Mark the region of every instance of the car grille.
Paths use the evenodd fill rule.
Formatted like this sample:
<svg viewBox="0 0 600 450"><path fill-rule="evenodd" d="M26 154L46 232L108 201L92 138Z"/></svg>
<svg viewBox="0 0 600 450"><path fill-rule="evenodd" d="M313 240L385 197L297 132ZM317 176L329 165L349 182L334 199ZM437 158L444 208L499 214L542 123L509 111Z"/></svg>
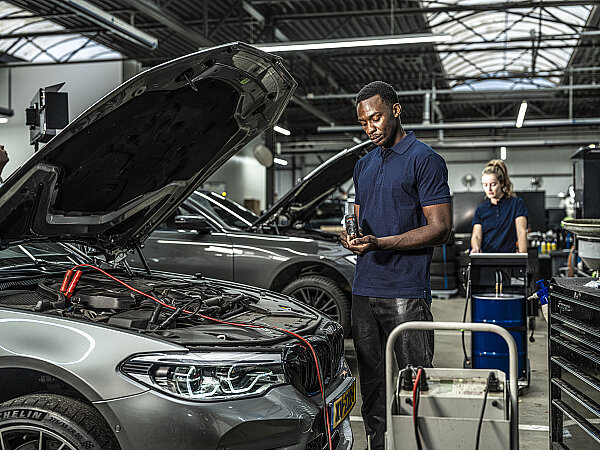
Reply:
<svg viewBox="0 0 600 450"><path fill-rule="evenodd" d="M320 392L319 380L312 353L309 348L301 343L288 346L284 353L283 363L285 374L292 385L306 396L311 396ZM339 325L333 323L326 328L324 335L312 336L306 339L314 348L321 370L324 387L328 386L332 379L339 370L344 351L343 330Z"/></svg>

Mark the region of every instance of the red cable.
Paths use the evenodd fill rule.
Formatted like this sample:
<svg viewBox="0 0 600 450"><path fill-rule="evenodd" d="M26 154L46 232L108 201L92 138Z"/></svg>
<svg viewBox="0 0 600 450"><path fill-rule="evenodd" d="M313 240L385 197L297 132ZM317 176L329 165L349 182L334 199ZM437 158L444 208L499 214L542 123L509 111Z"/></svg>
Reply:
<svg viewBox="0 0 600 450"><path fill-rule="evenodd" d="M316 353L312 345L306 339L295 333L285 329L273 326L268 326L256 325L232 322L225 321L200 314L198 314L199 317L223 324L242 327L255 328L274 329L292 336L304 342L311 350L316 366L321 395L324 407L324 413L326 420L326 429L328 440L329 448L333 450L332 440L330 426L329 416L326 403L319 365ZM81 264L73 267L72 271L80 267L87 267L92 268L102 273L108 277L129 289L154 301L172 310L176 310L176 307L167 304L156 298L133 287L95 266L88 264ZM193 314L192 311L183 310L184 313Z"/></svg>
<svg viewBox="0 0 600 450"><path fill-rule="evenodd" d="M420 379L422 373L422 369L418 369L415 381L413 388L413 424L417 423L416 422L416 394L417 386L419 385Z"/></svg>

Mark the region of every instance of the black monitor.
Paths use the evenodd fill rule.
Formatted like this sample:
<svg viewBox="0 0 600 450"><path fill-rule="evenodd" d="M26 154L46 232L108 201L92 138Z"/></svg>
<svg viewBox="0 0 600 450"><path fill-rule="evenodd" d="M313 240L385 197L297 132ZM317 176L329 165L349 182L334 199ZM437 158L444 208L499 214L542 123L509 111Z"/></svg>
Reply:
<svg viewBox="0 0 600 450"><path fill-rule="evenodd" d="M455 192L453 195L453 226L455 233L472 233L472 220L477 207L486 200L485 195L482 191L470 191L466 192Z"/></svg>
<svg viewBox="0 0 600 450"><path fill-rule="evenodd" d="M456 233L472 233L472 221L474 213L477 207L486 200L484 193L479 191L469 191L467 192L455 192L453 195L453 226ZM545 204L545 191L519 191L515 194L524 200L528 213L528 225L532 231L546 231L547 227Z"/></svg>
<svg viewBox="0 0 600 450"><path fill-rule="evenodd" d="M546 208L546 216L548 229L555 230L560 230L561 226L561 222L566 216L565 208Z"/></svg>
<svg viewBox="0 0 600 450"><path fill-rule="evenodd" d="M517 191L516 194L518 197L522 198L526 206L528 214L528 225L531 231L547 231L545 203L545 191Z"/></svg>

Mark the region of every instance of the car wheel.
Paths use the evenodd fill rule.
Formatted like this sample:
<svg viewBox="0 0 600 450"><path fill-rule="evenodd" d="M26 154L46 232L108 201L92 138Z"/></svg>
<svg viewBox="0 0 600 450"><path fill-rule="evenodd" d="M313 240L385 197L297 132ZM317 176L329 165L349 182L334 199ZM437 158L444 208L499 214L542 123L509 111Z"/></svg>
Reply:
<svg viewBox="0 0 600 450"><path fill-rule="evenodd" d="M351 309L350 302L344 292L335 282L328 278L320 276L305 276L292 282L283 289L282 293L296 298L306 304L324 313L334 320L340 323L343 327L345 336L349 335L351 328Z"/></svg>
<svg viewBox="0 0 600 450"><path fill-rule="evenodd" d="M114 435L98 411L83 402L68 397L51 394L34 394L20 397L0 404L0 448L7 450L28 450L49 449L75 450L88 449L119 450L120 447Z"/></svg>

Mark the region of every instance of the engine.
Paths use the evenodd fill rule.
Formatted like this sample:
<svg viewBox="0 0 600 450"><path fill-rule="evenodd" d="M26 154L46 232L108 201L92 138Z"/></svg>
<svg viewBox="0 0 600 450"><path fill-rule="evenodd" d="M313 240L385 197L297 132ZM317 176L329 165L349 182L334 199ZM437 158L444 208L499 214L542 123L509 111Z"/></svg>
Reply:
<svg viewBox="0 0 600 450"><path fill-rule="evenodd" d="M12 307L68 317L77 318L127 328L149 331L156 331L198 325L213 318L222 320L249 309L258 299L237 291L228 289L206 280L189 281L169 280L151 276L121 276L117 278L128 286L123 285L103 274L84 272L70 296L65 294L63 280L59 278L42 279L27 289L10 289L2 291L0 295L0 304Z"/></svg>

